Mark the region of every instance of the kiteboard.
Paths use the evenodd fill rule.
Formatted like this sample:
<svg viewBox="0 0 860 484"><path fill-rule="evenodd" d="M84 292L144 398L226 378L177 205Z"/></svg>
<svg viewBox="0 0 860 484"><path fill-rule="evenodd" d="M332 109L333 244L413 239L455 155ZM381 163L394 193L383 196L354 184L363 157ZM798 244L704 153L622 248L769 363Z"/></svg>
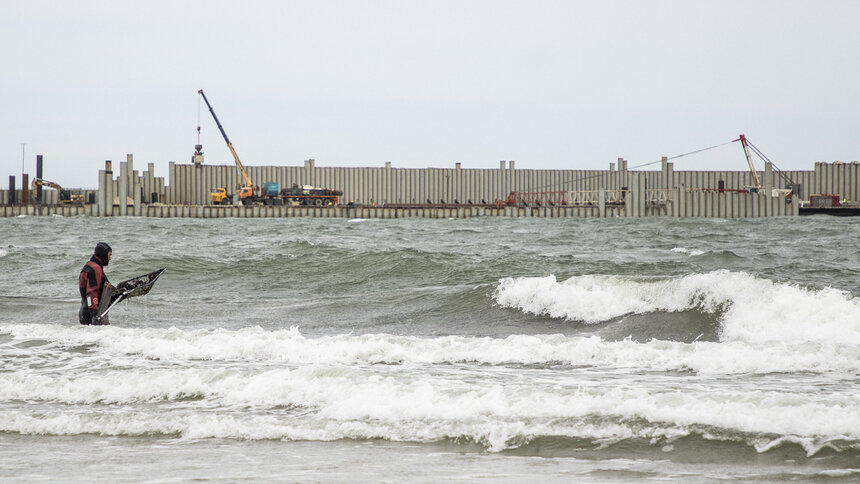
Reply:
<svg viewBox="0 0 860 484"><path fill-rule="evenodd" d="M101 325L108 324L106 317L108 312L120 302L130 298L146 295L160 276L167 268L163 268L152 272L123 281L113 287L110 295L104 294L102 300L110 301L109 304L97 317L94 324ZM109 288L105 288L106 293Z"/></svg>

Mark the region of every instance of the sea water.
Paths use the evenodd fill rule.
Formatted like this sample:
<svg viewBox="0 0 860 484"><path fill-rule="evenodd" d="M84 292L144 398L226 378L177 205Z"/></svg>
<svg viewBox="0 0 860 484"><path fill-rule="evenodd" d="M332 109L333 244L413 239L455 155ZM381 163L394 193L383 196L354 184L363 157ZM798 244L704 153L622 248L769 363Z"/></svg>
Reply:
<svg viewBox="0 0 860 484"><path fill-rule="evenodd" d="M221 481L345 482L734 481L856 481L860 476L860 233L855 219L818 216L759 220L681 219L532 219L480 218L464 220L190 219L20 217L0 221L0 466L0 481L131 482ZM88 327L77 324L77 275L99 240L112 244L113 258L105 273L113 283L163 267L166 271L148 295L119 304L111 313L112 327Z"/></svg>

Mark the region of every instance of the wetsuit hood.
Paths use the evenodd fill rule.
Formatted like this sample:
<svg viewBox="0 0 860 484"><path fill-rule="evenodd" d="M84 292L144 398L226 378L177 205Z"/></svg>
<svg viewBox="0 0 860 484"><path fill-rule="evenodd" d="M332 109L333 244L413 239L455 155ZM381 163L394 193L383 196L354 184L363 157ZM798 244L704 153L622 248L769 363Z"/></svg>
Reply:
<svg viewBox="0 0 860 484"><path fill-rule="evenodd" d="M109 263L109 258L108 254L112 252L111 248L107 243L103 242L99 242L96 246L94 252L94 256L97 257L102 264L102 266L107 266Z"/></svg>

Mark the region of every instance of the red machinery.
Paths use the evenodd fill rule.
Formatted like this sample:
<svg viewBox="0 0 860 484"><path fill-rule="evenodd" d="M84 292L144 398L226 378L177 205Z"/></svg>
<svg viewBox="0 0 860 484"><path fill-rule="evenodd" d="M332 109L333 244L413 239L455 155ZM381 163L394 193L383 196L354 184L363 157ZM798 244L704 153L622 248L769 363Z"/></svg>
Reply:
<svg viewBox="0 0 860 484"><path fill-rule="evenodd" d="M838 208L842 206L839 194L810 194L809 206L812 208Z"/></svg>
<svg viewBox="0 0 860 484"><path fill-rule="evenodd" d="M511 206L522 205L532 205L536 206L543 205L566 205L569 201L569 192L565 191L541 192L517 192L515 191L510 193L508 197L504 200L505 205Z"/></svg>

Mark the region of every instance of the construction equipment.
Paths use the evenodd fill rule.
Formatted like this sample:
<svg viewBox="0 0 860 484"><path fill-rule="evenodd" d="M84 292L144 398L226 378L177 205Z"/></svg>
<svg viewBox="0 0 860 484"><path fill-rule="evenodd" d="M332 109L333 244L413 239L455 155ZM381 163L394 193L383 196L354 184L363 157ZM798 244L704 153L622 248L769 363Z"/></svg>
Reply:
<svg viewBox="0 0 860 484"><path fill-rule="evenodd" d="M202 89L197 92L201 95L218 127L228 147L232 154L240 176L242 181L239 185L235 192L238 196L240 201L246 205L259 202L260 200L256 194L260 188L253 184L227 135ZM229 204L233 199L232 195L227 195L226 188L214 188L210 194L210 201L214 203Z"/></svg>
<svg viewBox="0 0 860 484"><path fill-rule="evenodd" d="M757 192L762 189L762 187L757 171L750 155L749 148L749 143L744 134L740 134L738 140L741 141L745 156L747 160L750 171L753 184L751 191Z"/></svg>
<svg viewBox="0 0 860 484"><path fill-rule="evenodd" d="M213 188L210 193L210 202L214 204L219 204L228 205L232 204L233 199L233 195L231 194L228 195L225 188Z"/></svg>
<svg viewBox="0 0 860 484"><path fill-rule="evenodd" d="M310 185L299 185L294 183L291 188L285 188L280 191L280 195L285 203L294 205L307 206L316 206L320 207L327 206L334 206L338 204L340 196L344 195L342 191L330 189L314 187Z"/></svg>
<svg viewBox="0 0 860 484"><path fill-rule="evenodd" d="M809 200L809 207L814 208L837 208L842 207L842 202L838 194L811 194Z"/></svg>
<svg viewBox="0 0 860 484"><path fill-rule="evenodd" d="M58 191L60 203L66 204L77 203L85 203L84 195L80 193L73 193L69 190L65 189L57 183L39 178L34 178L32 181L32 189L35 194L37 186L52 188Z"/></svg>
<svg viewBox="0 0 860 484"><path fill-rule="evenodd" d="M503 203L508 206L560 206L567 205L571 199L570 192L566 191L542 192L522 192L512 191Z"/></svg>
<svg viewBox="0 0 860 484"><path fill-rule="evenodd" d="M753 185L749 187L743 187L754 193L763 192L764 188L761 182L750 154L750 149L764 161L770 163L785 183L786 188L773 188L772 193L767 195L774 197L785 197L788 201L791 197L795 187L792 179L784 173L771 161L754 145L746 138L744 134L740 134L738 139L733 141L741 141L745 156L747 160L751 175Z"/></svg>
<svg viewBox="0 0 860 484"><path fill-rule="evenodd" d="M278 183L272 182L268 182L263 184L261 191L261 198L264 205L283 205L283 200L280 196L280 192Z"/></svg>
<svg viewBox="0 0 860 484"><path fill-rule="evenodd" d="M202 148L202 144L198 143L195 147L195 151L192 157L192 163L196 166L201 166L204 160ZM198 128L199 131L199 125Z"/></svg>
<svg viewBox="0 0 860 484"><path fill-rule="evenodd" d="M203 147L200 141L201 123L200 102L198 97L198 114L197 137L197 143L195 146L195 150L191 160L193 165L197 167L202 166L204 160L203 151Z"/></svg>

